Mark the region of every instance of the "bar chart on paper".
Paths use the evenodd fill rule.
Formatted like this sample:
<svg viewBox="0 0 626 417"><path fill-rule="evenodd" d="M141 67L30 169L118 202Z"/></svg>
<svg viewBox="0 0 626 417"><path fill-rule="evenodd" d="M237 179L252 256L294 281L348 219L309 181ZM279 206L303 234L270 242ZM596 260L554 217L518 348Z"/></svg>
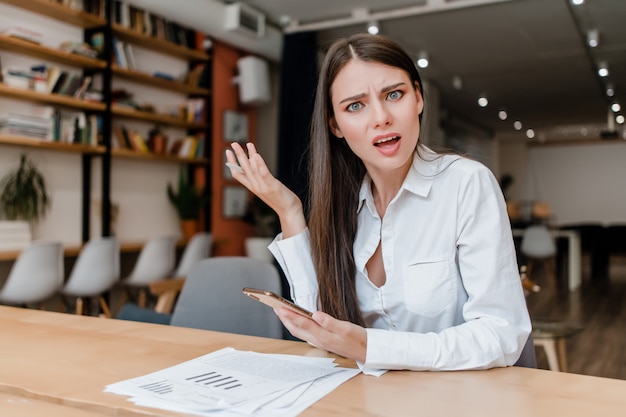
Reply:
<svg viewBox="0 0 626 417"><path fill-rule="evenodd" d="M216 388L221 388L227 390L235 389L242 386L239 380L231 376L227 376L214 371L202 374L193 376L186 378L186 380L193 382L197 384L208 386L212 386Z"/></svg>

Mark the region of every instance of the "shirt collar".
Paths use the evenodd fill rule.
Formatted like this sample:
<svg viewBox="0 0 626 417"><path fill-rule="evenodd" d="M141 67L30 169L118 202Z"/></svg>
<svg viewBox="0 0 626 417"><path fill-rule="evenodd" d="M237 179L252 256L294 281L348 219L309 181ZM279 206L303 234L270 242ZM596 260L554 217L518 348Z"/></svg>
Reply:
<svg viewBox="0 0 626 417"><path fill-rule="evenodd" d="M427 197L429 193L439 165L440 157L434 152L428 148L422 146L422 157L418 156L415 152L412 165L403 183L399 193L405 190L421 197ZM357 207L357 214L366 203L372 213L376 212L371 187L371 177L366 173L363 179L359 193L359 203Z"/></svg>

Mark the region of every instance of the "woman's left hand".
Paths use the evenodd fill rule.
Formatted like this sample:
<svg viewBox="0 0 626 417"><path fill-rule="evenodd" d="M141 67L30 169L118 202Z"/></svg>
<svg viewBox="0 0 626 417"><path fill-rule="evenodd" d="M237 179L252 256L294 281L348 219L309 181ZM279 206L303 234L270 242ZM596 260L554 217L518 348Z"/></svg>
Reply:
<svg viewBox="0 0 626 417"><path fill-rule="evenodd" d="M367 336L365 328L347 321L338 320L327 314L321 311L314 312L312 319L307 318L296 313L286 308L282 308L274 310L282 322L292 335L300 339L308 342L314 346L359 362L364 363L366 358Z"/></svg>

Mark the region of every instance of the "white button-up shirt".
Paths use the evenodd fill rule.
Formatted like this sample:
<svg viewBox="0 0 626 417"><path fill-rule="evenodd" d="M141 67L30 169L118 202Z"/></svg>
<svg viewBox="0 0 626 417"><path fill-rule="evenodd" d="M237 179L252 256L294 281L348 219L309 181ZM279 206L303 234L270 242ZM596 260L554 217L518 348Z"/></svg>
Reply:
<svg viewBox="0 0 626 417"><path fill-rule="evenodd" d="M358 214L358 228L353 248L357 271L356 286L359 303L367 328L367 349L364 369L456 370L463 369L482 369L515 364L532 329L518 271L512 235L503 197L495 177L483 164L454 155L446 155L436 158L427 152L426 161L416 156L403 185L388 207L384 219L380 218L375 207L370 180L366 175L360 192ZM318 309L318 286L311 258L308 230L288 239L276 238L270 248L290 283L292 297L296 303L310 310ZM381 287L374 286L368 278L366 264L381 242L386 281Z"/></svg>

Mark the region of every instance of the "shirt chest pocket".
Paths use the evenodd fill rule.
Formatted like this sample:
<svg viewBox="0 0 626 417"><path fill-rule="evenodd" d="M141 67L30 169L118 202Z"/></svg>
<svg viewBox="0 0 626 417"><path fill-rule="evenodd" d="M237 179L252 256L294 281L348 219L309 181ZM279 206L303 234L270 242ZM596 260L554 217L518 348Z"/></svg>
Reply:
<svg viewBox="0 0 626 417"><path fill-rule="evenodd" d="M454 263L446 259L434 259L432 260L420 260L409 264L406 268L404 297L408 310L420 315L432 317L440 314L456 301L456 276Z"/></svg>

